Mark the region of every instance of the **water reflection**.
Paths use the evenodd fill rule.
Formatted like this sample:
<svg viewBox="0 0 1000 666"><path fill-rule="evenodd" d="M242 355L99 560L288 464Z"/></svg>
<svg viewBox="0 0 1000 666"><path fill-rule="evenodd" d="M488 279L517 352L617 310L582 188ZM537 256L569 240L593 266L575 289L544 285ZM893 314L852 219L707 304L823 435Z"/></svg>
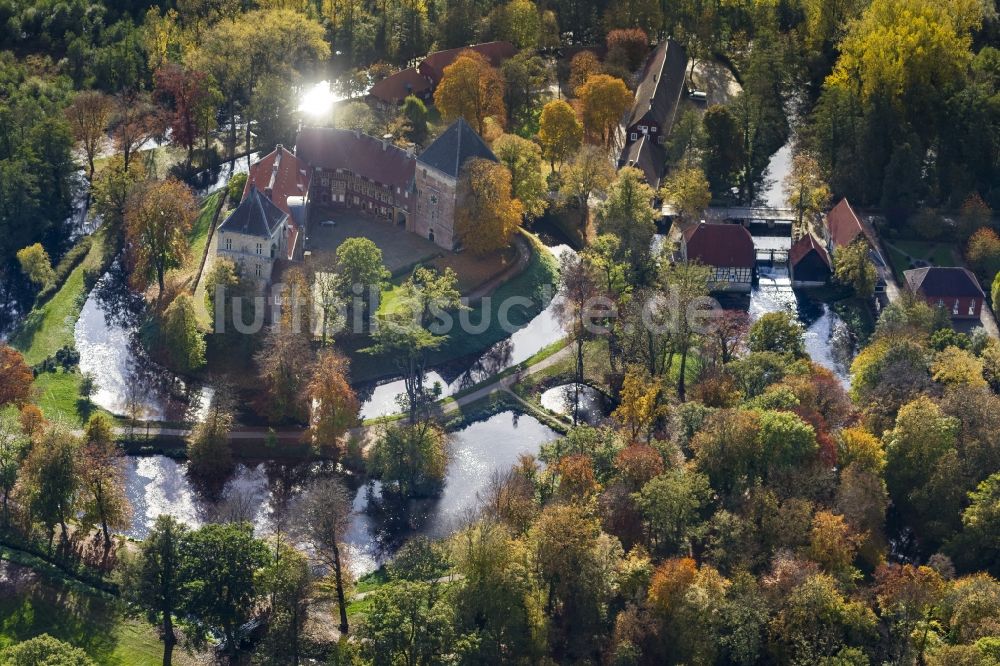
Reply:
<svg viewBox="0 0 1000 666"><path fill-rule="evenodd" d="M849 367L856 349L847 325L828 305L810 297L807 292L793 290L787 269L759 267L759 280L751 292L749 304L749 314L753 320L768 312L785 311L793 312L803 325L806 352L814 362L832 371L846 387L850 384Z"/></svg>
<svg viewBox="0 0 1000 666"><path fill-rule="evenodd" d="M95 286L86 301L74 329L75 345L80 354L79 371L93 375L97 388L91 399L95 404L115 414L144 419L174 421L190 420L191 411L202 408L204 388L184 382L151 360L140 343L139 332L144 318L142 297L129 289L122 266L117 261Z"/></svg>
<svg viewBox="0 0 1000 666"><path fill-rule="evenodd" d="M543 392L540 397L540 402L543 407L555 413L563 415L572 415L575 409L577 421L592 425L597 425L603 420L605 413L604 395L593 387L581 384L577 393L577 384L571 383L553 387Z"/></svg>
<svg viewBox="0 0 1000 666"><path fill-rule="evenodd" d="M441 498L391 507L380 502L380 487L377 481L359 488L354 501L355 514L345 540L349 546L351 569L359 575L372 570L385 560L409 537L417 533L439 538L450 534L477 505L477 496L485 489L493 472L507 470L523 453L537 454L542 444L554 440L560 435L533 418L505 411L454 433L444 491ZM329 463L298 463L277 461L239 463L230 478L221 483L204 484L187 474L187 462L161 456L127 458L125 488L133 508L132 526L125 534L140 539L145 537L159 515L166 514L193 528L209 522L239 519L251 520L260 536L286 525L290 517L287 509L312 478L333 473Z"/></svg>
<svg viewBox="0 0 1000 666"><path fill-rule="evenodd" d="M450 461L443 493L439 499L409 503L405 506L387 506L382 502L378 483L364 486L358 490L354 504L356 515L347 539L351 552L352 569L357 573L369 571L388 558L408 538L416 534L437 538L445 537L461 526L476 508L478 495L485 490L493 473L510 469L522 454L537 454L542 444L559 438L557 433L532 417L506 411L453 433Z"/></svg>
<svg viewBox="0 0 1000 666"><path fill-rule="evenodd" d="M555 314L556 307L560 297L558 292L537 316L510 336L492 346L477 359L463 370L454 375L455 379L448 381L441 376L444 370L427 372L425 384L431 386L438 381L442 383L442 396L446 397L485 380L514 365L521 363L551 344L563 338L565 334ZM376 386L370 398L364 401L361 412L363 418L375 418L401 412L396 399L405 392L403 380L396 380ZM548 248L558 260L568 253L576 253L567 245L557 245Z"/></svg>

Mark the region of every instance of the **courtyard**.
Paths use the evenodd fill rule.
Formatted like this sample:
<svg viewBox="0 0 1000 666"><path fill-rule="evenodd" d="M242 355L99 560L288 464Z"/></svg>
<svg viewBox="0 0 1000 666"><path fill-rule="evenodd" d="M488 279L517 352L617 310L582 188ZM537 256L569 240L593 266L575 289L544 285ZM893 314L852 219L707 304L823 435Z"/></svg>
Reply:
<svg viewBox="0 0 1000 666"><path fill-rule="evenodd" d="M403 226L392 224L388 221L363 214L359 211L316 207L311 211L304 251L311 253L305 260L316 270L330 269L336 264L336 251L342 242L349 238L362 237L372 240L382 251L384 265L394 276L404 273L415 264L428 261L437 256L448 253L447 251L428 240L415 234L407 232ZM334 220L334 225L321 225L324 220Z"/></svg>

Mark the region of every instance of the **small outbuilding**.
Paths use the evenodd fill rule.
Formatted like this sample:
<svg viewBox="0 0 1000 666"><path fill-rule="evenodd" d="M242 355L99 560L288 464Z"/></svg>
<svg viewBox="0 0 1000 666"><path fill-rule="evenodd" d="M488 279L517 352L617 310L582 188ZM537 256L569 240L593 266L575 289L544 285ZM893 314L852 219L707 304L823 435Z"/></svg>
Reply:
<svg viewBox="0 0 1000 666"><path fill-rule="evenodd" d="M829 280L832 274L832 264L829 254L823 246L810 232L797 240L790 248L788 258L790 275L793 287L812 287L825 285Z"/></svg>

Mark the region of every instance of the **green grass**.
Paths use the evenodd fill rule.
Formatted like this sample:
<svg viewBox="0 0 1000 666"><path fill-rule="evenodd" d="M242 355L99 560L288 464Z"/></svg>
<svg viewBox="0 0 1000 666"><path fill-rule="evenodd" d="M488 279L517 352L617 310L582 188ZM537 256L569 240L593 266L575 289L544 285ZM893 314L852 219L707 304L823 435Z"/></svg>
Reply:
<svg viewBox="0 0 1000 666"><path fill-rule="evenodd" d="M190 260L195 262L194 269L198 266L205 251L211 225L219 200L225 192L221 190L206 197L202 204L201 210L193 225L189 235L190 247Z"/></svg>
<svg viewBox="0 0 1000 666"><path fill-rule="evenodd" d="M515 306L509 309L508 319L511 324L519 328L524 326L542 310L543 286L551 285L553 294L558 281L558 265L552 254L533 236L527 235L533 247L532 258L523 272L498 288L488 300L484 299L468 313L468 321L474 326L481 322L485 308L489 307L488 314L490 325L484 332L476 334L462 331L455 316L453 330L439 349L428 355L428 365L433 366L459 359L472 357L511 335L498 323L498 312L502 303L512 297L527 297L533 301L530 307ZM356 336L338 340L338 345L351 359L351 377L356 382L370 381L397 374L397 370L391 359L373 356L358 351L372 344L367 337ZM393 294L391 290L383 295L380 311L393 307Z"/></svg>
<svg viewBox="0 0 1000 666"><path fill-rule="evenodd" d="M93 591L80 584L69 584L37 574L16 575L18 588L15 593L0 597L0 649L13 645L45 633L84 649L98 664L113 666L155 666L162 662L162 646L153 628L139 620L124 617L116 600L105 594ZM195 662L175 649L175 663L182 664ZM17 565L7 565L18 574L26 574L27 570Z"/></svg>
<svg viewBox="0 0 1000 666"><path fill-rule="evenodd" d="M52 373L42 373L35 379L34 386L36 393L36 402L48 420L64 421L73 426L80 425L85 422L96 409L88 400L83 400L80 395L80 388L83 378L79 372L71 372L67 373L60 370Z"/></svg>
<svg viewBox="0 0 1000 666"><path fill-rule="evenodd" d="M26 362L31 365L37 364L64 346L73 344L75 324L86 298L84 278L85 270L98 270L104 261L107 227L103 227L94 233L91 248L86 257L69 275L59 290L39 308L32 309L12 339L12 345L24 354Z"/></svg>

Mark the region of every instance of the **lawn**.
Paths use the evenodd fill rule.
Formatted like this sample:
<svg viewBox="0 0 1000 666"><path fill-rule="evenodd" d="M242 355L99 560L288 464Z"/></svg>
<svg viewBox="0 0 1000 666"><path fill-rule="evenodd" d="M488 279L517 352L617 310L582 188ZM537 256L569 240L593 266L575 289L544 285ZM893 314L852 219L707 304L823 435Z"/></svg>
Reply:
<svg viewBox="0 0 1000 666"><path fill-rule="evenodd" d="M0 562L0 620L0 649L46 633L83 649L99 664L113 666L155 666L162 663L162 646L153 628L140 620L122 617L118 601L97 591L88 592L84 585L71 585L42 577L30 569L7 562ZM199 663L178 648L174 654L174 663L183 665Z"/></svg>
<svg viewBox="0 0 1000 666"><path fill-rule="evenodd" d="M73 345L75 324L86 298L84 278L86 270L98 270L103 263L107 229L103 227L94 233L92 246L86 257L69 275L59 290L39 308L32 309L12 339L12 345L24 354L26 362L34 366L64 346Z"/></svg>
<svg viewBox="0 0 1000 666"><path fill-rule="evenodd" d="M200 266L205 253L209 237L210 228L221 197L225 194L222 189L206 197L202 203L199 213L188 236L189 244L189 250L187 258L182 267L170 272L168 278L173 282L182 284L193 280Z"/></svg>
<svg viewBox="0 0 1000 666"><path fill-rule="evenodd" d="M531 260L524 271L497 289L489 299L485 299L468 313L468 321L474 326L479 324L485 316L489 318L489 326L481 333L472 333L461 330L456 317L455 325L440 348L429 355L428 364L432 366L459 359L472 357L511 335L499 322L498 312L505 301L513 297L530 298L533 304L528 308L518 304L508 309L507 319L512 326L523 327L543 309L544 286L549 285L553 293L558 280L558 269L556 259L535 237L528 235L533 248ZM369 355L358 351L371 344L369 338L356 337L340 339L337 344L351 357L351 375L354 382L371 381L397 374L396 366L388 359ZM395 297L391 290L384 294L379 310L386 311L392 308Z"/></svg>
<svg viewBox="0 0 1000 666"><path fill-rule="evenodd" d="M65 346L73 346L75 325L86 298L85 272L99 270L104 262L107 228L103 227L94 233L91 247L87 255L69 275L59 290L40 307L33 309L27 316L10 343L21 352L29 365L36 365ZM36 378L34 385L38 395L37 402L46 417L67 419L72 423L80 424L90 415L90 408L80 402L79 388L83 378L77 373L59 373L42 373Z"/></svg>
<svg viewBox="0 0 1000 666"><path fill-rule="evenodd" d="M903 280L903 272L923 265L944 266L962 266L963 264L958 246L953 243L910 240L883 242L886 247L895 277L901 284ZM911 261L911 256L917 263Z"/></svg>

